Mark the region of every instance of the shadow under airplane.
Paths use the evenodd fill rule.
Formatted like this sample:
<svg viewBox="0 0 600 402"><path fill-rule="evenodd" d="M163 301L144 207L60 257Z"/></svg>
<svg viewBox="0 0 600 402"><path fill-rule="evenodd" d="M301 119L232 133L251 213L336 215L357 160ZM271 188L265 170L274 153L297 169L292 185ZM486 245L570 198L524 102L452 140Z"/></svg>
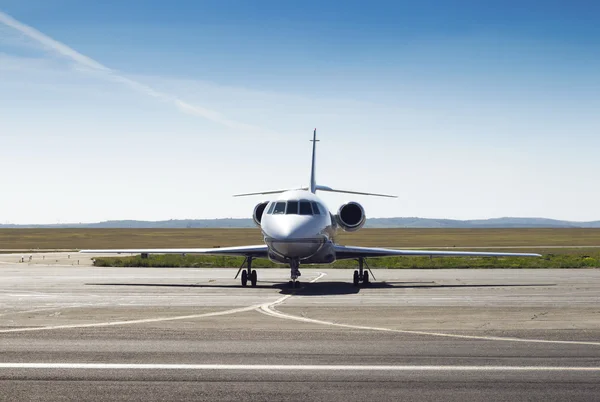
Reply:
<svg viewBox="0 0 600 402"><path fill-rule="evenodd" d="M456 288L490 288L513 287L527 287L556 286L556 284L446 284L437 284L434 282L374 282L361 286L355 286L351 283L341 282L329 282L301 283L300 288L293 288L287 283L263 282L259 281L256 287L248 287L248 289L279 289L281 294L287 295L292 294L303 296L312 296L335 295L358 294L363 288L374 289L421 289ZM205 283L207 284L182 284L160 283L87 283L84 285L93 286L120 286L143 287L169 287L174 288L243 289L237 284L228 285Z"/></svg>

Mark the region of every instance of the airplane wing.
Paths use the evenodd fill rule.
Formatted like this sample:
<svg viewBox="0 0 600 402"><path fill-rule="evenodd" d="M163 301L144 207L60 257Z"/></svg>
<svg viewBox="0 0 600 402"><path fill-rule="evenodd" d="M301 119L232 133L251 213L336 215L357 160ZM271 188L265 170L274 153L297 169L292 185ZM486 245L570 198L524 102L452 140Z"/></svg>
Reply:
<svg viewBox="0 0 600 402"><path fill-rule="evenodd" d="M201 254L210 255L233 256L240 256L260 258L266 258L268 255L268 249L266 245L254 245L250 246L229 247L217 248L198 248L146 249L100 249L80 250L80 253L109 254Z"/></svg>
<svg viewBox="0 0 600 402"><path fill-rule="evenodd" d="M529 253L509 253L487 252L453 251L410 250L391 249L381 248L355 247L347 246L335 245L336 259L350 259L362 257L375 257L398 256L462 256L485 257L541 257L541 254Z"/></svg>

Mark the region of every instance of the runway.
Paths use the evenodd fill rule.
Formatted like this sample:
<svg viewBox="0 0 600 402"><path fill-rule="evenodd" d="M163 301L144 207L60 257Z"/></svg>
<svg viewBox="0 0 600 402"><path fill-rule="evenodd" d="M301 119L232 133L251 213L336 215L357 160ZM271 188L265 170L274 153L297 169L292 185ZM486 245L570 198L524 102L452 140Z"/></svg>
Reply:
<svg viewBox="0 0 600 402"><path fill-rule="evenodd" d="M1 255L0 274L0 400L261 400L345 401L350 400L546 400L595 400L600 393L600 270L374 270L377 282L364 289L350 285L351 270L302 269L304 286L296 291L287 287L288 270L259 269L259 287L242 289L234 279L236 269L185 269L97 268L74 263L72 258L15 263L14 256Z"/></svg>

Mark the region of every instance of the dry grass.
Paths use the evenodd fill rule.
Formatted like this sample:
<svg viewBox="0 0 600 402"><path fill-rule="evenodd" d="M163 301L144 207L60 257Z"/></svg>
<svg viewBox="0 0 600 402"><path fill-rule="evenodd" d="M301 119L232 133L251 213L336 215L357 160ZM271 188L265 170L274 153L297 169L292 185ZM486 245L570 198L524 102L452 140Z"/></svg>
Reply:
<svg viewBox="0 0 600 402"><path fill-rule="evenodd" d="M454 269L471 268L509 268L513 269L530 268L595 268L600 267L600 253L596 251L590 255L572 254L546 255L542 258L516 257L500 257L496 258L484 257L448 257L431 259L427 257L395 257L373 258L369 259L369 265L374 268L409 268L413 269L420 268L431 269L450 268ZM218 256L166 254L168 255L151 255L146 259L138 255L129 257L107 257L95 258L94 266L139 267L238 267L243 263L243 257L228 257ZM355 269L357 265L356 260L340 260L331 265L313 265L313 267L325 266L337 268L346 268ZM270 268L283 266L264 259L257 259L254 263L254 268Z"/></svg>
<svg viewBox="0 0 600 402"><path fill-rule="evenodd" d="M235 246L254 244L263 244L260 229L256 229L0 229L0 249L83 249L106 248L134 248ZM459 248L480 247L504 247L508 250L514 247L573 246L600 246L600 229L363 229L355 233L341 233L336 240L340 243L361 246L397 247L416 248L455 247Z"/></svg>
<svg viewBox="0 0 600 402"><path fill-rule="evenodd" d="M77 249L100 248L137 248L178 247L210 247L232 245L262 244L262 238L259 230L255 229L2 229L0 233L0 249Z"/></svg>
<svg viewBox="0 0 600 402"><path fill-rule="evenodd" d="M365 229L354 234L350 233L345 233L338 237L341 244L354 244L368 246L397 247L458 247L462 248L475 247L497 247L530 246L534 247L547 246L600 246L600 229L404 229Z"/></svg>

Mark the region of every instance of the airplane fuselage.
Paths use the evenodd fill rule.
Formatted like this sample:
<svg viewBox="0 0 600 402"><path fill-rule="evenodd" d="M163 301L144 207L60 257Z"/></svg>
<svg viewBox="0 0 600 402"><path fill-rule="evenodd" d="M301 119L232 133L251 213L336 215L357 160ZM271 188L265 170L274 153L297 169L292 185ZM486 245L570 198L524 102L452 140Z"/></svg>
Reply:
<svg viewBox="0 0 600 402"><path fill-rule="evenodd" d="M275 262L288 263L293 259L306 263L330 263L335 261L335 252L333 246L333 238L338 227L333 217L321 199L311 192L303 190L285 191L267 205L261 219L261 228L264 240L269 249L269 258Z"/></svg>

